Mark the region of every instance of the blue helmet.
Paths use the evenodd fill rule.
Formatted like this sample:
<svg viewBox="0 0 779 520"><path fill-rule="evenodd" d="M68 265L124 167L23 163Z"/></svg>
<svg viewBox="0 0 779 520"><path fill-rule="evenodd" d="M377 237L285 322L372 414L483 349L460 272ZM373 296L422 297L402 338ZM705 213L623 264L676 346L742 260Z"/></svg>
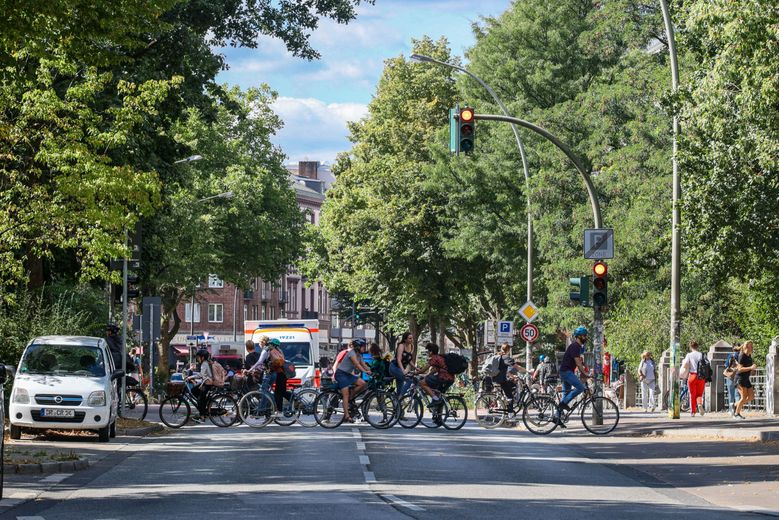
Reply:
<svg viewBox="0 0 779 520"><path fill-rule="evenodd" d="M580 326L575 329L573 333L573 337L584 336L588 334L586 327L582 326Z"/></svg>
<svg viewBox="0 0 779 520"><path fill-rule="evenodd" d="M365 340L361 338L357 338L353 340L353 343L355 347L361 347L366 345L367 344Z"/></svg>
<svg viewBox="0 0 779 520"><path fill-rule="evenodd" d="M539 357L539 361L542 362L545 360L545 356L544 355L540 355Z"/></svg>

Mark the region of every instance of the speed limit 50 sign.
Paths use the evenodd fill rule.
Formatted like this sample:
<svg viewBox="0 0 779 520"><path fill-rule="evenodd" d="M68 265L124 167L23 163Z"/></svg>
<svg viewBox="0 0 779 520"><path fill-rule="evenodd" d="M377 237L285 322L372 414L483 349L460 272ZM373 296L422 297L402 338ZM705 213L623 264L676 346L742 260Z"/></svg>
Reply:
<svg viewBox="0 0 779 520"><path fill-rule="evenodd" d="M538 340L539 336L539 331L536 325L530 323L526 323L520 330L520 337L525 341L529 343L533 343Z"/></svg>

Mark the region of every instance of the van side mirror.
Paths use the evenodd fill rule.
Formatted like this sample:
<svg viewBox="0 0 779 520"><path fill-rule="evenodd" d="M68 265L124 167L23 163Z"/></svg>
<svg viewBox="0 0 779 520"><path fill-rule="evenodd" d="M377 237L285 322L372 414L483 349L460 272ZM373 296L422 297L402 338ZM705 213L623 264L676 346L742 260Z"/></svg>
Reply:
<svg viewBox="0 0 779 520"><path fill-rule="evenodd" d="M125 376L125 372L121 369L117 369L112 373L111 378L112 381L120 378Z"/></svg>
<svg viewBox="0 0 779 520"><path fill-rule="evenodd" d="M15 375L15 366L0 364L0 385L5 383L9 378L13 378Z"/></svg>

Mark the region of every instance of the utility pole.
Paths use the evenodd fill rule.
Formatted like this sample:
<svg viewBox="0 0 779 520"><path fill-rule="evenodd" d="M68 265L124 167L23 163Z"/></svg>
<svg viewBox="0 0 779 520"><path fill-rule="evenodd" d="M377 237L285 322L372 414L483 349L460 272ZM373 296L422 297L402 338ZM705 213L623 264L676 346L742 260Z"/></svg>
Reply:
<svg viewBox="0 0 779 520"><path fill-rule="evenodd" d="M127 353L127 330L128 308L128 258L126 252L123 258L123 282L122 305L122 322L121 326L122 336L122 370L126 375L127 369L126 363ZM119 404L121 416L124 412L124 397L126 390L126 378L122 376L121 383L121 392ZM128 231L125 226L124 233L124 243L126 249L128 246Z"/></svg>

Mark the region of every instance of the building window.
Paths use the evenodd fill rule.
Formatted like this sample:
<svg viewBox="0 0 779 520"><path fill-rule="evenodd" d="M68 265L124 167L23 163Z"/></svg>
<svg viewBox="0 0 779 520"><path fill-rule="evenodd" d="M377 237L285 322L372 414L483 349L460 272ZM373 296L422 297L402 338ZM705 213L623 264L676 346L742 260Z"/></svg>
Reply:
<svg viewBox="0 0 779 520"><path fill-rule="evenodd" d="M246 321L248 320L248 305L243 304L243 320Z"/></svg>
<svg viewBox="0 0 779 520"><path fill-rule="evenodd" d="M259 319L258 312L258 305L252 305L252 320L256 320Z"/></svg>
<svg viewBox="0 0 779 520"><path fill-rule="evenodd" d="M323 307L323 293L321 287L318 291L318 295L317 312L318 312L322 315L323 315L325 310Z"/></svg>
<svg viewBox="0 0 779 520"><path fill-rule="evenodd" d="M213 274L210 274L208 278L208 287L211 288L223 288L224 286L224 281L220 279L217 275Z"/></svg>
<svg viewBox="0 0 779 520"><path fill-rule="evenodd" d="M209 304L208 309L208 322L213 323L219 323L223 322L223 304L218 303L216 304Z"/></svg>
<svg viewBox="0 0 779 520"><path fill-rule="evenodd" d="M276 319L276 317L275 313L276 309L275 307L271 307L270 310L270 315L271 313L270 319L272 320Z"/></svg>
<svg viewBox="0 0 779 520"><path fill-rule="evenodd" d="M192 316L192 303L185 303L185 322L193 323ZM194 322L200 322L201 318L200 317L200 304L195 302L194 307L195 314L194 317Z"/></svg>
<svg viewBox="0 0 779 520"><path fill-rule="evenodd" d="M267 304L263 304L262 307L261 311L262 313L261 315L263 320L267 319Z"/></svg>
<svg viewBox="0 0 779 520"><path fill-rule="evenodd" d="M297 284L290 284L289 291L289 305L288 309L294 313L297 309L297 302L298 298L297 289Z"/></svg>
<svg viewBox="0 0 779 520"><path fill-rule="evenodd" d="M340 328L340 318L338 314L337 313L333 313L332 315L331 313L331 328Z"/></svg>

